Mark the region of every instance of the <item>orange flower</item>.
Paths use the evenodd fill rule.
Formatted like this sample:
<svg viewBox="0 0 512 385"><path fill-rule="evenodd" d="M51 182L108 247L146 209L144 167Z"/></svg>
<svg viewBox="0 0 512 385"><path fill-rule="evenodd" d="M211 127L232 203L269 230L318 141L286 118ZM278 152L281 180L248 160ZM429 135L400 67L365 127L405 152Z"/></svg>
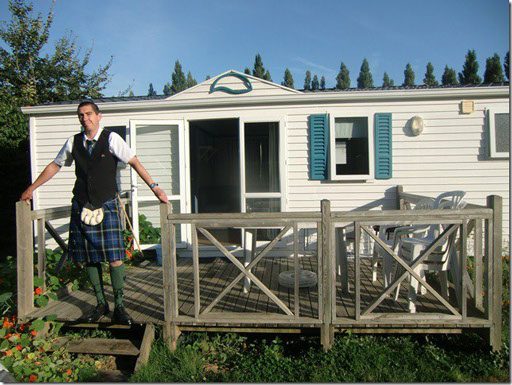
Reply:
<svg viewBox="0 0 512 385"><path fill-rule="evenodd" d="M36 336L37 334L36 330L31 330L30 333L31 335Z"/></svg>
<svg viewBox="0 0 512 385"><path fill-rule="evenodd" d="M59 281L62 282L63 281L62 278L59 278Z"/></svg>
<svg viewBox="0 0 512 385"><path fill-rule="evenodd" d="M20 338L20 334L18 333L17 333L14 335L18 338Z"/></svg>
<svg viewBox="0 0 512 385"><path fill-rule="evenodd" d="M132 240L131 236L130 238L129 236L127 239L128 242L131 242Z"/></svg>
<svg viewBox="0 0 512 385"><path fill-rule="evenodd" d="M72 372L69 368L66 373L69 375L73 374L72 373Z"/></svg>
<svg viewBox="0 0 512 385"><path fill-rule="evenodd" d="M22 350L22 346L21 345L17 345L16 348L19 352L20 351Z"/></svg>
<svg viewBox="0 0 512 385"><path fill-rule="evenodd" d="M35 364L37 365L41 365L41 362L40 361L36 361Z"/></svg>
<svg viewBox="0 0 512 385"><path fill-rule="evenodd" d="M8 356L12 355L12 353L11 349L10 349L6 351L6 355Z"/></svg>
<svg viewBox="0 0 512 385"><path fill-rule="evenodd" d="M19 330L22 331L26 328L25 327L24 325L20 325Z"/></svg>
<svg viewBox="0 0 512 385"><path fill-rule="evenodd" d="M35 382L37 380L37 376L36 376L33 374L31 374L29 378L29 382Z"/></svg>
<svg viewBox="0 0 512 385"><path fill-rule="evenodd" d="M125 252L129 259L130 257L131 259L132 254L129 250L125 250Z"/></svg>
<svg viewBox="0 0 512 385"><path fill-rule="evenodd" d="M42 289L39 287L37 288L36 289L34 293L38 295L40 295L42 293Z"/></svg>
<svg viewBox="0 0 512 385"><path fill-rule="evenodd" d="M39 353L43 353L44 351L45 350L41 347L38 351Z"/></svg>
<svg viewBox="0 0 512 385"><path fill-rule="evenodd" d="M3 338L5 339L9 339L12 335L13 334L9 333Z"/></svg>

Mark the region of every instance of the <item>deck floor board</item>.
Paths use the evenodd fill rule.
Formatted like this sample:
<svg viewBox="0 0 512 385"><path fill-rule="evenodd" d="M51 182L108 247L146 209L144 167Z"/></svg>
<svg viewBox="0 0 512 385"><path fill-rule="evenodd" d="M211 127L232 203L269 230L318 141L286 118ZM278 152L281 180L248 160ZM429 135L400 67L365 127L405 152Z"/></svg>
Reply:
<svg viewBox="0 0 512 385"><path fill-rule="evenodd" d="M136 323L163 323L163 310L162 268L153 263L144 267L132 266L126 269L127 278L125 289L125 306ZM267 313L270 319L280 320L285 313L252 281L248 293L243 293L243 278L233 288L211 311L208 317L208 324L215 324L215 318L223 313L230 316L225 320L216 323L234 323L232 313L239 313L241 320L259 319ZM199 258L201 298L201 312L239 275L240 270L226 258ZM95 306L96 300L91 290L77 290L43 308L37 309L29 315L34 318L57 313L57 320L72 322L78 320ZM293 258L266 257L253 267L254 275L294 313L295 309L294 290L281 287L278 282L279 273L294 268ZM192 258L178 258L178 299L180 316L194 317L194 292ZM348 266L350 292L342 294L340 277L336 274L336 316L345 320L355 319L355 265L353 259L349 259ZM383 279L380 269L376 283L371 281L371 258L361 258L361 305L363 311L383 290ZM318 286L308 289L304 288L299 290L300 314L301 319L313 322L318 319ZM399 298L394 302L394 292L379 305L372 313L389 313L406 314L408 283L405 279L401 286ZM430 293L418 296L418 313L452 314ZM318 273L318 261L316 255L299 258L301 268ZM105 288L107 300L112 304L113 298L111 286L106 283ZM473 317L481 317L472 306L468 306L468 316ZM456 307L454 290L450 289L450 303ZM111 313L99 322L110 322ZM406 324L415 324L413 320L407 320ZM435 289L439 291L439 285L432 284Z"/></svg>

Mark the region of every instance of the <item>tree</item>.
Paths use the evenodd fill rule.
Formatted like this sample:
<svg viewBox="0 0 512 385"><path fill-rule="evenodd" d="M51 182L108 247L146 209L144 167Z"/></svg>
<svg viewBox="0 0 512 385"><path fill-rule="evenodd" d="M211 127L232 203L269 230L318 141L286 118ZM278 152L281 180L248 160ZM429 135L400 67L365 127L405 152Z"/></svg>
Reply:
<svg viewBox="0 0 512 385"><path fill-rule="evenodd" d="M149 85L147 96L153 96L157 95L156 91L155 91L153 86L151 82Z"/></svg>
<svg viewBox="0 0 512 385"><path fill-rule="evenodd" d="M484 75L484 83L500 83L505 81L503 73L503 69L501 65L501 60L498 54L496 52L493 57L486 58L486 67Z"/></svg>
<svg viewBox="0 0 512 385"><path fill-rule="evenodd" d="M308 71L306 71L306 75L304 83L304 90L311 90L311 73L308 69Z"/></svg>
<svg viewBox="0 0 512 385"><path fill-rule="evenodd" d="M244 72L246 74L251 75L251 72L249 68L247 67L245 67Z"/></svg>
<svg viewBox="0 0 512 385"><path fill-rule="evenodd" d="M447 66L445 66L444 72L442 76L442 85L447 86L453 85L457 85L458 83L456 74L455 70L452 69Z"/></svg>
<svg viewBox="0 0 512 385"><path fill-rule="evenodd" d="M509 73L509 52L508 50L505 56L504 62L504 66L505 74L508 80L510 80Z"/></svg>
<svg viewBox="0 0 512 385"><path fill-rule="evenodd" d="M286 68L284 74L284 79L282 83L280 84L282 85L289 88L294 88L294 82L293 77L291 73L288 68Z"/></svg>
<svg viewBox="0 0 512 385"><path fill-rule="evenodd" d="M255 58L254 69L253 67L252 75L254 76L262 79L271 81L271 77L269 71L264 68L262 60L261 55L258 53Z"/></svg>
<svg viewBox="0 0 512 385"><path fill-rule="evenodd" d="M476 59L476 54L474 50L469 50L465 57L465 61L462 72L459 72L458 77L460 85L473 84L480 84L482 81L481 77L478 75L478 71L479 65Z"/></svg>
<svg viewBox="0 0 512 385"><path fill-rule="evenodd" d="M187 75L186 84L186 88L190 88L196 85L197 85L197 81L193 78L190 71L189 71Z"/></svg>
<svg viewBox="0 0 512 385"><path fill-rule="evenodd" d="M404 79L403 86L414 86L415 84L414 79L415 81L415 74L409 62L406 66L406 68L404 71Z"/></svg>
<svg viewBox="0 0 512 385"><path fill-rule="evenodd" d="M315 74L313 78L311 86L311 90L315 90L319 89L319 81L317 75Z"/></svg>
<svg viewBox="0 0 512 385"><path fill-rule="evenodd" d="M163 90L163 94L167 96L170 96L172 92L171 87L171 85L168 81L164 86Z"/></svg>
<svg viewBox="0 0 512 385"><path fill-rule="evenodd" d="M182 67L178 60L176 60L174 70L171 77L172 79L171 90L171 94L173 95L186 89L187 87L187 83L184 72L183 73Z"/></svg>
<svg viewBox="0 0 512 385"><path fill-rule="evenodd" d="M369 88L373 87L373 81L368 62L365 57L363 61L358 78L357 79L357 87L360 88Z"/></svg>
<svg viewBox="0 0 512 385"><path fill-rule="evenodd" d="M320 89L325 90L326 86L326 80L324 76L322 76L320 82Z"/></svg>
<svg viewBox="0 0 512 385"><path fill-rule="evenodd" d="M394 85L394 81L391 79L389 77L387 73L388 72L385 72L383 78L383 87L393 87Z"/></svg>
<svg viewBox="0 0 512 385"><path fill-rule="evenodd" d="M425 78L424 76L423 82L425 85L432 86L438 86L439 84L435 77L434 72L433 74L434 69L433 64L432 66L431 62L428 62L426 69Z"/></svg>
<svg viewBox="0 0 512 385"><path fill-rule="evenodd" d="M0 187L2 197L0 204L0 216L4 221L4 247L1 253L13 253L15 245L14 204L30 182L28 134L28 120L18 107L52 102L103 97L102 93L111 78L109 72L112 62L112 56L105 64L90 71L89 63L93 48L82 50L76 38L70 33L60 38L50 39L50 32L54 17L52 8L44 18L41 13L34 15L33 4L22 0L9 0L9 19L0 24ZM57 42L51 47L50 40Z"/></svg>
<svg viewBox="0 0 512 385"><path fill-rule="evenodd" d="M130 90L129 95L129 97L134 97L135 96L132 90Z"/></svg>
<svg viewBox="0 0 512 385"><path fill-rule="evenodd" d="M350 81L349 71L345 64L342 61L340 65L340 70L336 78L337 83L336 84L336 88L339 89L345 89L350 87L351 79Z"/></svg>

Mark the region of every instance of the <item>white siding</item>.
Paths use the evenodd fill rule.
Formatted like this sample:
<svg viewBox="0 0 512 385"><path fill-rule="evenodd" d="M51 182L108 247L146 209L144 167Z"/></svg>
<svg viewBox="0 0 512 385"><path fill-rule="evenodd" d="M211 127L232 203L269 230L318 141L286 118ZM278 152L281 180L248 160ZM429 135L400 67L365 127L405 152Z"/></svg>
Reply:
<svg viewBox="0 0 512 385"><path fill-rule="evenodd" d="M268 119L274 121L281 120L287 123L279 128L286 131L286 143L281 144L287 164L281 174L286 178L286 200L283 208L288 211L319 211L321 199L330 199L332 210L363 210L395 207L395 185L403 185L406 192L436 197L441 192L452 190L463 190L467 192L465 199L468 203L486 205L486 196L494 194L502 196L503 204L504 231L507 239L509 230L509 160L492 160L487 158L487 131L485 115L485 108L503 108L508 110L508 98L491 99L475 97L475 111L467 116L460 113L460 99L383 101L370 103L356 102L244 106L236 105L237 96L233 95L233 105L224 107L208 107L163 111L104 112L102 122L103 126L128 125L130 120L185 120L232 118L239 118L244 121ZM392 113L393 169L393 178L389 180L349 181L325 182L309 180L308 115L326 113L336 116L371 116L375 113ZM66 139L80 129L75 115L63 116L35 116L35 162L37 174L52 160ZM52 180L37 191L36 208L54 207L69 203L74 179L74 166L63 170ZM417 114L423 118L425 126L422 134L415 137L407 135L407 121ZM166 159L174 157L178 151L160 141L161 155ZM129 170L121 170L122 189L129 189ZM198 97L205 98L209 83L197 87ZM155 168L153 175L158 182L164 178ZM172 138L166 138L164 143L173 142ZM280 91L289 92L281 88L274 87ZM144 185L138 190L143 193ZM215 93L207 97L215 97Z"/></svg>

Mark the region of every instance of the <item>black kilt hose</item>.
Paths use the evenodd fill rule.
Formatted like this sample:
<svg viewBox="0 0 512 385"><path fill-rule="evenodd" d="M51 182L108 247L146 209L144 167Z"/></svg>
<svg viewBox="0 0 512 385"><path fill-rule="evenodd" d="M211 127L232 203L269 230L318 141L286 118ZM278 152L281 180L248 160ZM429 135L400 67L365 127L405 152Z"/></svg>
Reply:
<svg viewBox="0 0 512 385"><path fill-rule="evenodd" d="M73 197L72 202L70 225L69 250L69 258L75 262L87 262L91 263L104 262L113 262L125 259L125 252L120 217L120 209L118 200L115 198L106 202L102 206L104 210L104 218L101 223L93 226L83 223L80 217L83 206L79 203L77 199Z"/></svg>

